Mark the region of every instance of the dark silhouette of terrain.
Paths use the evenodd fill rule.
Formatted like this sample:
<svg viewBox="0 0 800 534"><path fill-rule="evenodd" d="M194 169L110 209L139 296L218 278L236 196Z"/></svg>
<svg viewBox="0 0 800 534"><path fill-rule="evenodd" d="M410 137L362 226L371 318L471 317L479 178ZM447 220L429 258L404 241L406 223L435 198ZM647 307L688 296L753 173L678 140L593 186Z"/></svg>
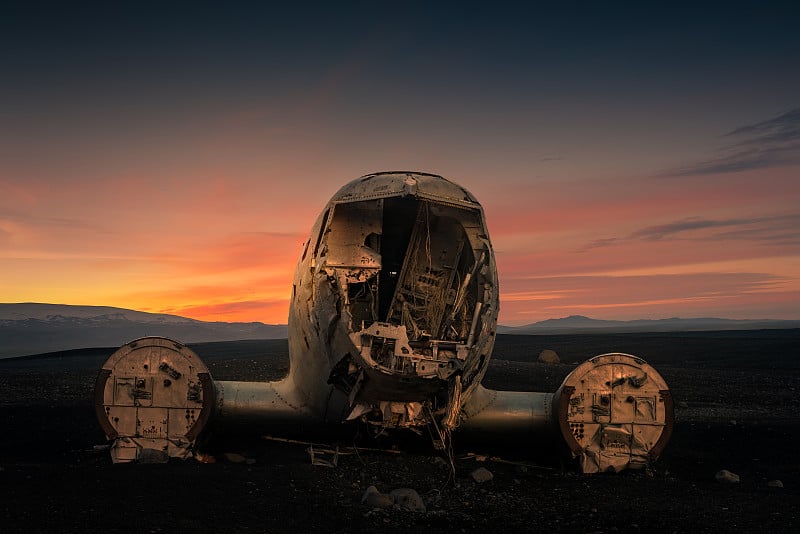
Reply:
<svg viewBox="0 0 800 534"><path fill-rule="evenodd" d="M798 354L800 330L557 336L499 336L485 384L498 389L553 391L577 362L603 352L629 351L653 363L670 385L676 402L676 424L670 444L652 470L611 475L579 475L559 451L524 443L502 443L488 449L455 439L455 473L430 446L428 436L403 442L405 453L365 451L339 457L337 468L311 466L305 445L268 441L257 437L213 437L207 446L220 460L215 464L175 461L165 465L112 465L106 452L92 449L105 441L92 410L93 383L101 365L115 348L78 350L0 361L0 416L4 434L0 444L0 522L3 532L353 532L469 532L476 531L617 532L796 532L800 526L800 469L795 445L800 439L800 369ZM217 379L270 380L281 378L289 367L286 339L192 344ZM361 496L370 484L384 492L403 487L414 488L426 501L427 513L373 509L361 504ZM740 484L722 485L713 477L720 468L740 474ZM562 364L539 364L535 358L543 348L558 351ZM468 474L480 465L491 470L494 480L476 484ZM256 463L225 462L222 452L236 452ZM331 439L325 447L352 446L353 440ZM390 448L398 442L376 440L371 445ZM783 488L768 487L771 480L781 480ZM492 454L486 459L465 453Z"/></svg>
<svg viewBox="0 0 800 534"><path fill-rule="evenodd" d="M60 351L83 347L101 347L118 346L140 337L151 336L160 336L183 340L188 343L260 339L285 339L288 334L287 325L270 325L259 322L213 322L201 321L173 315L148 313L119 308L94 306L76 306L53 304L21 303L17 304L0 304L0 358L15 357L54 351Z"/></svg>

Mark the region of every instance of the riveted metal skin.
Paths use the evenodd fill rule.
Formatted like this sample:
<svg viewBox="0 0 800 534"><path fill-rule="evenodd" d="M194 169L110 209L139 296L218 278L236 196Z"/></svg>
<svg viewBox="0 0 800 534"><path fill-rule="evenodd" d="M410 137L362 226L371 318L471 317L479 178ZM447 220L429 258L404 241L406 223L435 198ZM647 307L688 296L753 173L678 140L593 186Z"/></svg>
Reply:
<svg viewBox="0 0 800 534"><path fill-rule="evenodd" d="M207 368L194 352L177 342L163 337L146 337L131 342L118 349L105 363L98 376L95 389L95 408L101 427L109 439L113 440L112 455L113 462L144 461L164 461L171 457L185 458L190 455L196 439L208 421L214 408L214 385Z"/></svg>
<svg viewBox="0 0 800 534"><path fill-rule="evenodd" d="M643 467L658 457L670 436L674 420L672 399L666 384L660 374L642 359L627 354L613 353L595 357L581 364L569 374L555 394L555 415L560 431L572 454L579 459L583 473L593 473Z"/></svg>

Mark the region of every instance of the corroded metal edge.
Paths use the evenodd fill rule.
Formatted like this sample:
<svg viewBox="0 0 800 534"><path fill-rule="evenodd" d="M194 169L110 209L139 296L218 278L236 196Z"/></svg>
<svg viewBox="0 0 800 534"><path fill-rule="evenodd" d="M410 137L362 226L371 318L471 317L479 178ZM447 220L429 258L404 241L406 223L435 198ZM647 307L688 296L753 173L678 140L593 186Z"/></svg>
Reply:
<svg viewBox="0 0 800 534"><path fill-rule="evenodd" d="M564 385L559 392L559 397L555 404L556 408L554 412L557 419L557 423L561 433L568 447L574 456L580 455L584 450L575 438L569 426L568 419L566 415L568 411L569 401L575 390L575 386L568 386Z"/></svg>
<svg viewBox="0 0 800 534"><path fill-rule="evenodd" d="M649 453L650 460L655 460L660 456L667 444L671 436L674 425L674 402L670 390L660 390L659 393L664 403L665 415L665 423L661 434L657 442L651 449Z"/></svg>
<svg viewBox="0 0 800 534"><path fill-rule="evenodd" d="M96 380L95 387L95 412L99 423L108 440L115 439L118 437L118 433L111 424L105 411L104 399L104 395L106 383L112 372L110 369L101 369Z"/></svg>
<svg viewBox="0 0 800 534"><path fill-rule="evenodd" d="M186 439L193 442L206 425L211 415L216 401L215 396L215 388L209 372L204 372L197 375L200 380L203 394L203 404L199 416L191 428L185 435Z"/></svg>

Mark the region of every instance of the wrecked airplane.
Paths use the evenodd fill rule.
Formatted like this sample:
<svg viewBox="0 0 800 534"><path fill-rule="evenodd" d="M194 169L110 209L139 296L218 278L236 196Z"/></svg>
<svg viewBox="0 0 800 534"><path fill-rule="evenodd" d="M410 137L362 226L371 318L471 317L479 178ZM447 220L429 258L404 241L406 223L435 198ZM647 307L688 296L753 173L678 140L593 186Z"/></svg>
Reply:
<svg viewBox="0 0 800 534"><path fill-rule="evenodd" d="M671 433L674 409L669 390L660 375L642 359L619 353L597 356L576 367L555 393L496 391L481 386L493 349L499 308L498 275L482 207L471 193L438 175L413 172L387 172L368 175L347 184L335 194L316 221L303 247L293 280L289 317L289 374L278 382L215 381L199 357L185 345L163 338L142 338L123 346L110 357L97 377L95 405L99 422L110 441L113 462L135 461L154 455L166 458L192 456L200 432L225 424L264 429L279 427L305 428L358 421L379 431L428 428L437 447L444 448L454 431L515 434L532 443L558 434L586 473L644 467L660 455Z"/></svg>

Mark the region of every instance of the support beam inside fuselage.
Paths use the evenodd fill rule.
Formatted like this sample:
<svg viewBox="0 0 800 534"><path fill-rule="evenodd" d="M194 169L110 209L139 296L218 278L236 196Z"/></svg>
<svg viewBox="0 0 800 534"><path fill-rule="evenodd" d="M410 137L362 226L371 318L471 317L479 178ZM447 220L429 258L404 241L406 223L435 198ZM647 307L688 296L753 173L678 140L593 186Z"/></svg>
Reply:
<svg viewBox="0 0 800 534"><path fill-rule="evenodd" d="M421 202L414 198L406 197L385 198L382 223L381 250L382 264L379 274L378 297L378 314L379 320L386 321L403 265L408 247L414 228Z"/></svg>

